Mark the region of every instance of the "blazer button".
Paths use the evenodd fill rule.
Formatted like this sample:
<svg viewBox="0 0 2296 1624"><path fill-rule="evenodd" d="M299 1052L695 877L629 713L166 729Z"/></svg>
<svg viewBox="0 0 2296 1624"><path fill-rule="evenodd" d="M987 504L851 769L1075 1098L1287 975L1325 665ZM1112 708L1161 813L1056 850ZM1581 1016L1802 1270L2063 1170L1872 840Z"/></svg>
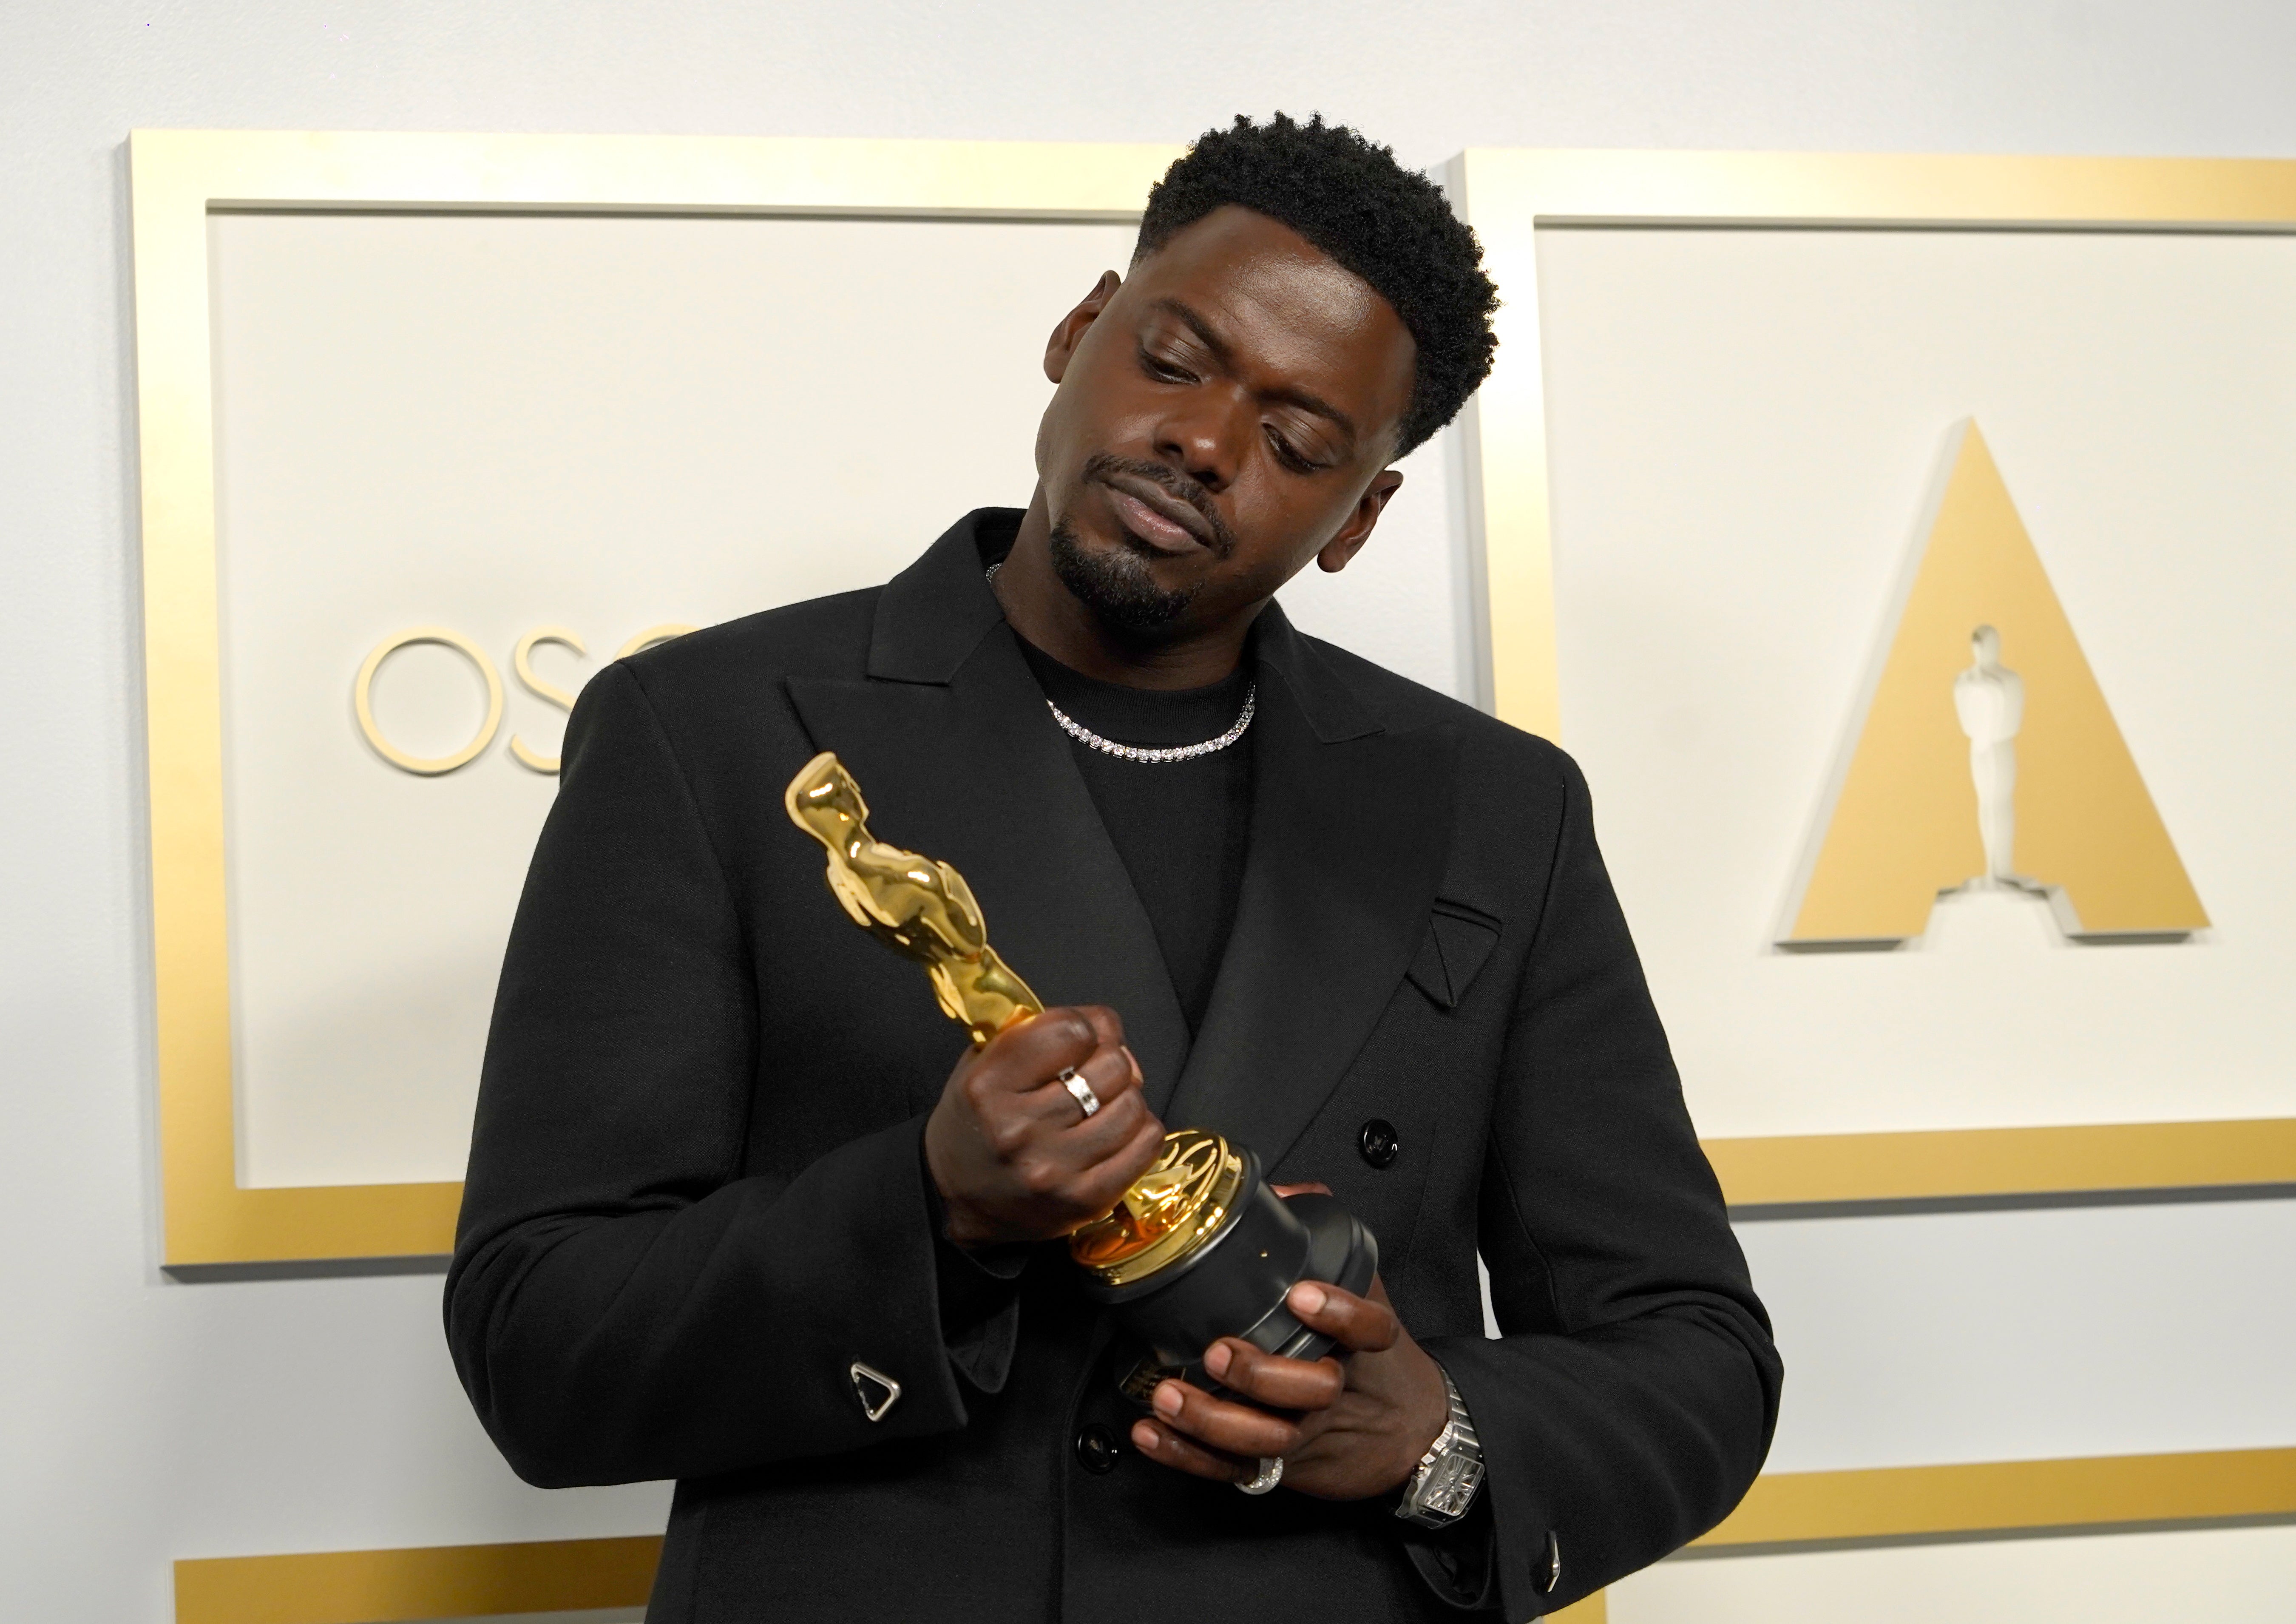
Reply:
<svg viewBox="0 0 2296 1624"><path fill-rule="evenodd" d="M1385 1120L1374 1118L1365 1122L1359 1131L1358 1148L1363 1160L1375 1169L1384 1169L1392 1165L1399 1154L1400 1142L1394 1127Z"/></svg>
<svg viewBox="0 0 2296 1624"><path fill-rule="evenodd" d="M1074 1441L1074 1450L1079 1463L1085 1470L1095 1475L1103 1475L1114 1470L1119 1453L1119 1447L1110 1428L1095 1422L1080 1430Z"/></svg>

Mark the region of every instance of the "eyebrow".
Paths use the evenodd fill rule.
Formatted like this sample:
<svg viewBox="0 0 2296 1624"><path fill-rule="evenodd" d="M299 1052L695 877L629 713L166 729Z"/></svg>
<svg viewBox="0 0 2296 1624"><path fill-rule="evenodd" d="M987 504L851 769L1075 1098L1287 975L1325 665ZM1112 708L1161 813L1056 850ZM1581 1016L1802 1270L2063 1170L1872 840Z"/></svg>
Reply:
<svg viewBox="0 0 2296 1624"><path fill-rule="evenodd" d="M1197 312L1177 299L1167 297L1155 299L1150 308L1164 312L1186 325L1223 366L1233 366L1234 357L1234 347ZM1269 398L1289 404L1330 421L1354 444L1357 430L1350 415L1312 392L1290 384L1266 392Z"/></svg>

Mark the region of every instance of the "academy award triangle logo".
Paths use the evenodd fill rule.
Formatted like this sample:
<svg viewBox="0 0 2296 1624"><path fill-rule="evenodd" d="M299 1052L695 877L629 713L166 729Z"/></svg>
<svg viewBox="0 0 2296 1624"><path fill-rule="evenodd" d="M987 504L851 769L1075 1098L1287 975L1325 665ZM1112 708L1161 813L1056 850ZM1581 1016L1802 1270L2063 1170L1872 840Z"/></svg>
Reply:
<svg viewBox="0 0 2296 1624"><path fill-rule="evenodd" d="M2046 905L2063 934L2081 941L2178 940L2210 923L1975 422L1964 420L1949 443L1950 469L1874 685L1850 734L1853 742L1820 817L1779 945L1787 948L1889 947L1923 934L1941 894L1988 890Z"/></svg>

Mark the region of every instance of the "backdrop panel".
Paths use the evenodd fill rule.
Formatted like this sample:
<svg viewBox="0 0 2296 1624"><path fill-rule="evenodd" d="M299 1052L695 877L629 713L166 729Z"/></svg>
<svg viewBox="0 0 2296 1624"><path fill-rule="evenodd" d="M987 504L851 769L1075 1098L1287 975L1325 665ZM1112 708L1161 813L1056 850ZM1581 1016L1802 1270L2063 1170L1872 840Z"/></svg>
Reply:
<svg viewBox="0 0 2296 1624"><path fill-rule="evenodd" d="M1129 253L1136 210L1169 148L980 144L144 132L132 143L155 951L168 1262L177 1265L436 1253L448 1246L492 981L528 851L550 800L563 714L586 674L643 643L773 604L884 580L970 505L1017 499L1030 485L1028 447L1048 387L1033 364L1055 318Z"/></svg>
<svg viewBox="0 0 2296 1624"><path fill-rule="evenodd" d="M1032 427L1049 390L1036 362L1053 318L1130 252L1126 226L1039 223L259 213L213 219L226 743L242 1182L254 1187L459 1179L500 947L554 778L562 709L518 679L516 651L537 629L580 642L534 644L527 662L543 684L569 693L634 636L883 581L961 512L1028 490ZM353 683L369 652L406 629L433 626L467 636L480 658L441 642L392 652L372 679L372 731L406 757L448 759L487 729L488 664L507 702L480 752L452 772L408 772L373 746L354 713Z"/></svg>
<svg viewBox="0 0 2296 1624"><path fill-rule="evenodd" d="M1609 1591L1610 1624L1779 1624L1780 1620L1857 1620L1861 1624L1923 1624L1941 1618L2013 1624L2149 1624L2166 1614L2212 1624L2269 1624L2286 1616L2286 1575L2296 1560L2296 1528L2262 1527L1985 1542L1665 1562L1622 1581Z"/></svg>
<svg viewBox="0 0 2296 1624"><path fill-rule="evenodd" d="M1677 1046L1694 1115L1736 1206L2296 1183L2296 1089L2284 1070L2295 886L2273 857L2273 812L2296 775L2268 610L2291 586L2288 362L2296 355L2296 163L2262 161L1496 152L1467 153L1451 171L1506 290L1502 357L1470 430L1498 711L1563 738L1590 771L1606 848Z"/></svg>
<svg viewBox="0 0 2296 1624"><path fill-rule="evenodd" d="M2296 465L2279 452L2296 427L2296 240L2265 236L1870 231L1587 230L1543 233L1539 264L1554 501L1558 646L1566 736L1595 783L1609 855L1676 1042L1702 1133L1720 1137L2277 1116L2296 1110L2287 1064L2296 1014L2275 990L2296 980L2296 872L2275 857L2296 767L2296 699L2280 676L2284 636L2269 607L2296 592ZM2002 889L1948 896L1897 950L1783 953L1800 865L1841 821L1889 814L1827 792L1866 717L1859 705L1972 417L2210 918L2197 935L2157 942L2069 943L2042 895ZM1922 695L1955 748L1923 762L1946 791L1923 817L1969 849L1949 884L1982 872L1978 821L1949 664ZM2040 702L2079 674L2045 669L2011 628L2000 660L2022 671L2028 715L2012 750L2033 759L2051 742ZM1946 655L1966 668L1971 631L2012 611L1976 592ZM2045 778L2034 759L2016 782L2020 859ZM2102 796L2080 816L2113 818Z"/></svg>

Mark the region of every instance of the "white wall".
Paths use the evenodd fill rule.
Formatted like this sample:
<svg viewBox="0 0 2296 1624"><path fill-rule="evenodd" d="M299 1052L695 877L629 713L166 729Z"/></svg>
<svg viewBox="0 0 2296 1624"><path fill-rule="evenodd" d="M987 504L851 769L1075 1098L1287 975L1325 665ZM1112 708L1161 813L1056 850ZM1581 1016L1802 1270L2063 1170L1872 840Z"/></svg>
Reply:
<svg viewBox="0 0 2296 1624"><path fill-rule="evenodd" d="M123 135L134 126L716 133L1176 141L1237 110L1324 107L1431 164L1470 144L2296 155L2296 11L2279 0L2151 4L1907 0L1896 4L1178 4L1152 8L745 4L182 4L12 0L0 13L0 1612L12 1619L157 1621L168 1616L168 1562L181 1556L643 1530L661 1514L657 1489L549 1497L520 1489L488 1452L446 1370L432 1275L176 1284L157 1272ZM2244 1382L2280 1367L2258 1299L2287 1294L2291 1202L1877 1219L1748 1232L1763 1284L1778 1307L1797 1391L1837 1395L1862 1382L1918 1411L1948 1398L1934 1370L1904 1357L1861 1374L1853 1362L1972 1300L2056 1321L2049 1358L2071 1357L2064 1315L2128 1353L2099 1380L2096 1431L2070 1406L2053 1448L2128 1448L2104 1413L2222 1373L2187 1363L2193 1322ZM1436 677L1458 634L1459 570L1449 523L1418 527L1378 567L1301 598L1308 623ZM1956 1364L1953 1381L1997 1394L2036 1384L2037 1362L2012 1316ZM1833 1404L1811 1403L1781 1440L1796 1464L1849 1459ZM2286 1407L2234 1414L2205 1443L2296 1444ZM2131 1324L2125 1303L2174 1274L2175 1314ZM1792 1331L1843 1314L1854 1282L1866 1341ZM2057 1282L2047 1310L2013 1288L2039 1254ZM1382 626L1382 583L1420 586ZM1877 1235L1905 1274L1867 1270Z"/></svg>

